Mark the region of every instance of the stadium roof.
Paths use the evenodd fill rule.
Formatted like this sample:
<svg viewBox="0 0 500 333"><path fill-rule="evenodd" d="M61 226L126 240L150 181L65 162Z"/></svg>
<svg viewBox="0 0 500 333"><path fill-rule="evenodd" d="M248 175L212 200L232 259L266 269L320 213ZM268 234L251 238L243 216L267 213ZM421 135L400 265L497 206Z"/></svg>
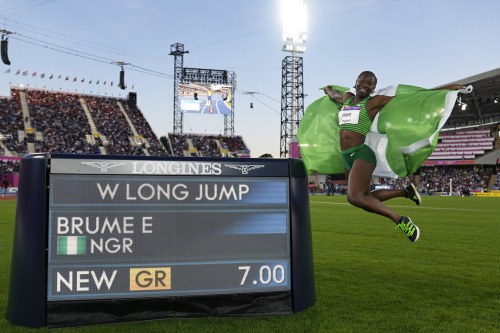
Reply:
<svg viewBox="0 0 500 333"><path fill-rule="evenodd" d="M500 121L500 68L499 68L449 83L448 84L459 84L465 86L472 85L473 89L472 93L467 95L462 95L462 100L468 107L464 110L457 104L454 109L444 128L454 128L498 122Z"/></svg>

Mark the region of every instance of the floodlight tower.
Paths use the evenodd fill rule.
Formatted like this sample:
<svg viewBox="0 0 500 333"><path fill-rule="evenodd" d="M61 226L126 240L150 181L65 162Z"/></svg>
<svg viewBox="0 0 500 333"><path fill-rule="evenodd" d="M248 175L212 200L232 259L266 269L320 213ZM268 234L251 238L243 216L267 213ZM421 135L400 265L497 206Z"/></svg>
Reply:
<svg viewBox="0 0 500 333"><path fill-rule="evenodd" d="M180 43L176 43L171 45L171 51L169 55L174 55L174 113L174 118L173 133L183 133L183 115L180 111L179 85L183 80L183 56L185 53L189 53L189 51L184 51L184 44Z"/></svg>
<svg viewBox="0 0 500 333"><path fill-rule="evenodd" d="M295 53L304 53L306 49L305 45L306 37L306 0L282 0L283 40L283 51L292 53L292 56L287 56L283 59L282 66L282 84L281 109L280 157L299 157L298 143L296 136L298 126L304 113L303 72L303 61L302 57L297 57Z"/></svg>

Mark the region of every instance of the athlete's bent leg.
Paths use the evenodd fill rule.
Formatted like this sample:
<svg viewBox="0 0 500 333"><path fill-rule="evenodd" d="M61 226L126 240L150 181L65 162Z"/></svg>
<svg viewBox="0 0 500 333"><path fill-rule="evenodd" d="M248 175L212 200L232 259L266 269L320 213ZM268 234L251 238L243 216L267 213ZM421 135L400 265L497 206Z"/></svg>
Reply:
<svg viewBox="0 0 500 333"><path fill-rule="evenodd" d="M397 197L404 197L407 195L407 191L404 189L379 189L381 190L376 190L371 192L371 195L380 201L384 201Z"/></svg>
<svg viewBox="0 0 500 333"><path fill-rule="evenodd" d="M375 168L375 164L365 160L359 159L354 162L351 170L348 176L348 185L347 200L353 205L367 211L387 217L397 223L399 222L402 216L394 212L381 202L380 200L373 196L370 190L370 183L372 174Z"/></svg>

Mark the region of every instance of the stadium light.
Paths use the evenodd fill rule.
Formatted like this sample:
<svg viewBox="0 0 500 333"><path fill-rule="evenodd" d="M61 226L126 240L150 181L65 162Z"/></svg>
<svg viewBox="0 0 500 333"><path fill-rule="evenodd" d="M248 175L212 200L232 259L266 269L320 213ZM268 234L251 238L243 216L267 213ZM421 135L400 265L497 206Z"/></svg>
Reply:
<svg viewBox="0 0 500 333"><path fill-rule="evenodd" d="M283 31L282 36L284 44L282 50L293 53L291 57L285 57L282 67L283 72L282 91L282 129L280 145L280 157L287 157L288 152L298 152L298 144L296 136L298 124L303 113L303 85L302 58L296 56L296 53L303 53L306 51L305 42L307 38L306 30L307 22L306 0L281 0ZM291 73L289 70L289 65L291 68ZM288 95L291 91L291 96Z"/></svg>
<svg viewBox="0 0 500 333"><path fill-rule="evenodd" d="M307 22L306 15L306 0L281 0L282 11L283 31L283 39L284 43L283 47L283 51L304 53L306 48L303 44L304 44L307 38L306 31Z"/></svg>
<svg viewBox="0 0 500 333"><path fill-rule="evenodd" d="M461 106L461 110L463 111L466 110L467 106L467 104L465 104L462 100L462 96L459 96L457 102L459 107L460 106Z"/></svg>

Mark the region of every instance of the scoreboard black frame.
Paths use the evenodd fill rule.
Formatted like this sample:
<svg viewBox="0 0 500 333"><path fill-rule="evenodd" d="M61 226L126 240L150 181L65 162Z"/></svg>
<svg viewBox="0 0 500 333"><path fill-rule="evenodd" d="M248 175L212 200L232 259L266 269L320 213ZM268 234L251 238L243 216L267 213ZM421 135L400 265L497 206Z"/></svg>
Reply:
<svg viewBox="0 0 500 333"><path fill-rule="evenodd" d="M22 326L55 328L171 318L200 317L242 317L293 314L314 305L315 298L311 232L307 178L301 159L283 159L144 157L54 154L30 154L22 158L15 225L7 315L11 323Z"/></svg>

